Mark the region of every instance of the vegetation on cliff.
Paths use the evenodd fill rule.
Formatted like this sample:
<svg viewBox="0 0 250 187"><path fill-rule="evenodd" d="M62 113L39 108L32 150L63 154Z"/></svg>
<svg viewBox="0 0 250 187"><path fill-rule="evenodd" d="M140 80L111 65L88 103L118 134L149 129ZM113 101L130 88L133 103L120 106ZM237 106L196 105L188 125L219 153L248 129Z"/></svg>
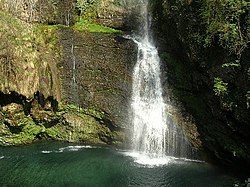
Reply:
<svg viewBox="0 0 250 187"><path fill-rule="evenodd" d="M231 164L242 162L250 163L250 146L248 140L250 130L249 121L250 112L249 107L249 73L250 63L249 58L250 50L249 46L250 36L250 3L245 0L205 0L201 1L195 0L164 0L156 2L152 2L155 20L155 28L157 28L159 48L162 58L168 67L168 77L170 86L173 88L173 94L183 105L186 110L193 115L197 125L201 140L205 150L209 152L224 163Z"/></svg>
<svg viewBox="0 0 250 187"><path fill-rule="evenodd" d="M50 26L29 24L20 20L5 12L0 11L1 16L0 20L1 28L1 55L0 57L1 65L0 79L1 77L0 87L2 92L7 93L14 91L19 93L29 98L31 98L36 91L41 91L47 96L51 95L60 100L60 94L58 91L60 90L59 83L57 78L56 61L58 57L58 49L54 46L57 42L56 37L56 28Z"/></svg>
<svg viewBox="0 0 250 187"><path fill-rule="evenodd" d="M104 113L92 108L85 109L69 104L60 103L56 111L53 111L50 105L53 104L46 100L46 106L42 107L42 105L38 103L38 100L33 100L31 106L29 115L25 114L22 104L14 103L6 105L1 108L0 141L0 145L20 145L29 143L43 139L73 142L79 142L89 144L121 144L124 140L124 135L114 127L110 130L111 127L106 126L105 124L108 120Z"/></svg>
<svg viewBox="0 0 250 187"><path fill-rule="evenodd" d="M100 25L87 20L81 19L79 21L74 24L73 29L78 30L76 31L90 32L107 33L120 33L121 35L122 31L118 30L105 26Z"/></svg>
<svg viewBox="0 0 250 187"><path fill-rule="evenodd" d="M112 17L116 17L120 15L121 11L115 4L109 1L63 1L55 0L29 1L24 0L15 2L7 0L0 1L1 46L0 53L0 67L3 71L0 72L0 93L1 97L0 106L0 132L1 136L0 141L0 145L13 145L30 143L40 139L47 139L98 144L119 144L124 140L123 133L110 120L110 116L102 111L101 107L94 107L98 104L84 105L85 109L71 105L65 104L58 107L56 103L60 101L62 96L63 84L59 74L63 67L59 67L58 62L63 61L64 56L62 53L64 47L60 40L62 39L60 35L65 30L70 30L72 34L81 35L78 31L102 33L121 33L121 31L99 24L96 20L98 16L104 19L110 16L112 11ZM111 9L104 8L107 4L112 5ZM66 39L72 42L70 37ZM122 25L121 21L118 25Z"/></svg>

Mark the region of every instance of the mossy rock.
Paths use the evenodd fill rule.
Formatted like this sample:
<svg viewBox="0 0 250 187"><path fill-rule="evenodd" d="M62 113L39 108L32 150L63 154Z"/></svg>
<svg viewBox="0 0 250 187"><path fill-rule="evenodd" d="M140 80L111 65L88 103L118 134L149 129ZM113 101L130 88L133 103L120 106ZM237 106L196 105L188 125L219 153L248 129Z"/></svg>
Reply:
<svg viewBox="0 0 250 187"><path fill-rule="evenodd" d="M6 125L4 126L5 130L5 135L0 137L0 144L5 145L16 145L27 144L33 142L36 138L37 134L38 134L43 131L44 131L44 127L37 125L36 125L31 117L24 117L17 122L17 126L11 126L13 127L8 126L8 128ZM17 131L15 133L15 129L16 127Z"/></svg>
<svg viewBox="0 0 250 187"><path fill-rule="evenodd" d="M117 33L122 34L122 31L120 30L115 29L105 26L97 24L93 22L87 20L81 19L80 21L76 22L74 26L72 28L75 30L82 32L90 32L107 33Z"/></svg>
<svg viewBox="0 0 250 187"><path fill-rule="evenodd" d="M94 117L82 113L78 113L66 112L66 113L62 115L64 124L58 124L52 127L45 130L45 132L49 138L56 140L66 141L73 142L81 142L93 144L104 144L108 143L111 132L110 129L105 126L100 124Z"/></svg>

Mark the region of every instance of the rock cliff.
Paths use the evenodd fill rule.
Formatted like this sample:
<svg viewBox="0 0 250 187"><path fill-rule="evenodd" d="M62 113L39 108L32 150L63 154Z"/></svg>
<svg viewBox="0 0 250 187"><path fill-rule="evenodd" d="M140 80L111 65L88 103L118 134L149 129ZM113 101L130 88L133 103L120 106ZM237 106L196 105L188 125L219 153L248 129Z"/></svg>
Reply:
<svg viewBox="0 0 250 187"><path fill-rule="evenodd" d="M229 1L215 3L212 1L178 1L172 0L166 1L162 0L154 4L155 29L161 58L167 68L168 82L172 89L173 97L182 104L182 108L184 115L188 113L192 115L196 123L204 151L212 157L227 165L244 167L245 168L249 167L250 161L250 150L249 137L250 123L249 119L250 113L248 101L249 83L249 37L246 31L249 27L249 23L247 19L247 14L249 17L249 4L242 2L235 1L231 5ZM239 12L235 11L234 7L238 7ZM242 50L238 50L237 46L241 46ZM240 27L233 27L239 23ZM227 28L231 23L231 29Z"/></svg>
<svg viewBox="0 0 250 187"><path fill-rule="evenodd" d="M41 139L47 139L98 144L121 144L124 140L124 134L121 129L126 127L128 120L127 111L131 88L131 73L136 54L135 45L130 41L122 37L122 32L108 27L125 29L124 15L124 7L111 1L91 2L72 1L42 0L28 1L24 0L16 1L2 0L0 4L1 43L0 56L1 66L0 79L0 93L1 99L0 103L1 129L0 145L12 145L29 143Z"/></svg>

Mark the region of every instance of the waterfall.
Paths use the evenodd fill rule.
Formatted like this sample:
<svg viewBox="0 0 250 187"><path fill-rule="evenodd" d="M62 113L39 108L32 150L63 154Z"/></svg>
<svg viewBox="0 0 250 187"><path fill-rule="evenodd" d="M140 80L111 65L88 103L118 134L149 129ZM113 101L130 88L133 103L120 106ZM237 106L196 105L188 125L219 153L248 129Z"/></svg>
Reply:
<svg viewBox="0 0 250 187"><path fill-rule="evenodd" d="M71 49L72 61L73 65L72 66L72 73L73 71L72 75L73 73L72 77L73 85L76 85L76 60L74 52L74 48L73 39L72 40Z"/></svg>
<svg viewBox="0 0 250 187"><path fill-rule="evenodd" d="M165 139L167 128L166 124L165 105L162 96L162 90L160 78L160 62L156 48L150 44L147 40L143 40L135 43L139 44L138 45L138 53L137 62L134 68L133 76L132 99L133 126L134 127L133 140L133 146L134 150L149 154L153 154L155 156L164 156L166 149Z"/></svg>
<svg viewBox="0 0 250 187"><path fill-rule="evenodd" d="M68 10L67 13L65 16L65 24L68 28L70 25L70 12Z"/></svg>
<svg viewBox="0 0 250 187"><path fill-rule="evenodd" d="M133 75L132 96L131 103L133 131L132 136L132 145L133 151L141 154L146 155L150 158L163 158L167 156L176 156L176 150L180 142L178 142L178 133L169 113L171 103L164 103L162 86L161 81L160 59L158 55L158 52L154 44L150 30L151 19L148 10L148 1L141 2L141 21L140 34L132 38L138 46L138 50L137 61L134 68Z"/></svg>
<svg viewBox="0 0 250 187"><path fill-rule="evenodd" d="M76 79L77 75L76 62L76 58L74 48L75 50L74 41L72 37L71 48L70 53L71 53L72 69L72 79L71 86L72 100L71 102L76 104L77 106L79 103L79 95L77 81Z"/></svg>

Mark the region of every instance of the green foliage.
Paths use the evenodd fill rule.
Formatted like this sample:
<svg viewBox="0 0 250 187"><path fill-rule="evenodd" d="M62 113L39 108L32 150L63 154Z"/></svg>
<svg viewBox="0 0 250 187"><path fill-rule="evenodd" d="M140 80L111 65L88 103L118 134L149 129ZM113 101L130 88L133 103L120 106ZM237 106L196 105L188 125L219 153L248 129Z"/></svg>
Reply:
<svg viewBox="0 0 250 187"><path fill-rule="evenodd" d="M241 67L241 64L237 61L234 63L226 63L222 65L223 69L225 67Z"/></svg>
<svg viewBox="0 0 250 187"><path fill-rule="evenodd" d="M60 105L58 106L60 106L62 110L69 111L75 110L76 111L83 110L81 108L73 104L66 104L60 103Z"/></svg>
<svg viewBox="0 0 250 187"><path fill-rule="evenodd" d="M250 100L250 91L247 91L247 99Z"/></svg>
<svg viewBox="0 0 250 187"><path fill-rule="evenodd" d="M37 125L33 122L33 123L25 125L22 129L22 132L21 133L31 136L33 136L34 139L35 137L35 136L41 132L43 128L41 126Z"/></svg>
<svg viewBox="0 0 250 187"><path fill-rule="evenodd" d="M95 23L91 22L87 20L82 19L74 25L73 28L78 31L85 32L91 32L108 33L122 33L122 31L114 29L104 26L99 25Z"/></svg>
<svg viewBox="0 0 250 187"><path fill-rule="evenodd" d="M239 59L245 49L248 45L250 41L250 22L249 13L250 3L246 0L203 0L203 4L202 17L205 24L206 30L206 34L204 40L204 45L208 46L212 45L214 40L218 39L219 44L229 51L231 54L235 54Z"/></svg>
<svg viewBox="0 0 250 187"><path fill-rule="evenodd" d="M30 143L36 139L37 134L38 134L44 130L44 127L40 126L35 124L31 117L25 117L20 120L19 120L17 125L21 127L21 129L22 129L20 133L8 134L8 136L2 136L0 140L6 143L3 145L17 145Z"/></svg>
<svg viewBox="0 0 250 187"><path fill-rule="evenodd" d="M84 109L84 113L87 115L89 115L101 120L104 118L104 114L105 115L103 111L99 111L99 110L92 108L88 108L90 109Z"/></svg>
<svg viewBox="0 0 250 187"><path fill-rule="evenodd" d="M20 134L18 135L23 138L24 138L24 142L26 138L31 140L35 139L35 136L42 131L43 127L35 124L35 123L31 117L26 117L22 119L21 119L17 125L22 127L22 130Z"/></svg>
<svg viewBox="0 0 250 187"><path fill-rule="evenodd" d="M93 107L89 108L82 108L73 104L69 104L59 103L59 110L60 110L65 113L66 112L76 113L81 114L88 115L98 119L101 120L105 117L105 113L104 112L97 109Z"/></svg>
<svg viewBox="0 0 250 187"><path fill-rule="evenodd" d="M54 127L50 127L52 128L47 128L45 131L45 132L47 135L48 136L53 139L57 139L58 135L60 131Z"/></svg>
<svg viewBox="0 0 250 187"><path fill-rule="evenodd" d="M33 125L34 123L32 119L33 118L27 117L25 117L21 119L18 121L18 126L26 127L24 126L28 125Z"/></svg>
<svg viewBox="0 0 250 187"><path fill-rule="evenodd" d="M223 80L221 78L217 77L215 78L214 79L214 89L213 89L215 93L215 95L219 96L223 96L228 94L228 83L223 82Z"/></svg>
<svg viewBox="0 0 250 187"><path fill-rule="evenodd" d="M100 0L77 0L76 4L76 8L79 12L79 16L81 17L90 18L95 16L96 14L96 10L99 4Z"/></svg>
<svg viewBox="0 0 250 187"><path fill-rule="evenodd" d="M50 25L36 24L34 28L34 33L35 37L34 38L36 42L42 45L48 45L53 48L57 43L58 41L57 34L58 30L58 26L56 25Z"/></svg>

